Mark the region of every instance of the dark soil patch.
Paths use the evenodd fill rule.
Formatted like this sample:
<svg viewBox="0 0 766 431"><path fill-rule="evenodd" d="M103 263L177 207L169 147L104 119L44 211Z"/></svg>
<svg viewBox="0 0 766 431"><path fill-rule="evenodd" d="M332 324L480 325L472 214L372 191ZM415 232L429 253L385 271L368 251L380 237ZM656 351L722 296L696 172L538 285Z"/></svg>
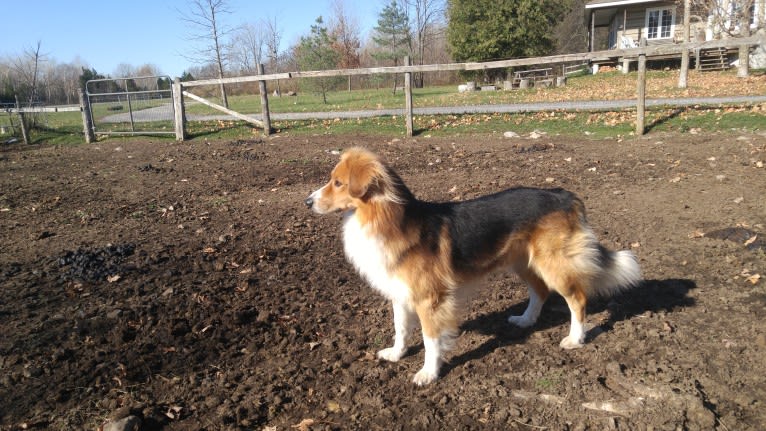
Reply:
<svg viewBox="0 0 766 431"><path fill-rule="evenodd" d="M0 429L94 429L111 420L135 414L145 429L291 429L302 422L311 429L517 429L521 430L678 429L760 430L766 428L766 256L764 252L766 172L755 162L766 160L766 136L726 133L711 135L654 135L634 140L578 141L547 136L538 140L491 137L426 138L393 142L362 136L277 137L229 142L108 141L74 147L3 145L0 160L0 287ZM356 275L343 256L337 216L319 217L307 211L302 199L323 183L338 157L334 149L362 144L384 155L420 198L435 200L467 199L516 185L568 188L584 198L592 226L605 245L615 249L631 248L638 255L647 281L625 295L590 303L588 345L576 351L563 351L557 343L568 331L569 312L560 297L549 300L537 325L526 331L507 325L506 316L524 310L527 290L513 275L496 274L466 312L461 334L437 383L416 389L410 381L423 362L419 337L413 337L408 355L396 364L376 362L374 353L392 341L391 307Z"/></svg>

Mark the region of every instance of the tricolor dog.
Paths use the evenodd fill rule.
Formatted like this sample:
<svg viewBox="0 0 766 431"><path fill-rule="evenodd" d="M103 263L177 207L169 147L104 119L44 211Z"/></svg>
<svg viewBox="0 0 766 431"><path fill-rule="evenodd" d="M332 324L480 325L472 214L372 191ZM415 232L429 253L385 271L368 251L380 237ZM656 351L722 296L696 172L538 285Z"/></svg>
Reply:
<svg viewBox="0 0 766 431"><path fill-rule="evenodd" d="M512 269L527 283L529 294L528 306L522 315L508 317L509 323L527 328L535 323L550 292L555 291L564 297L571 313L570 333L559 344L566 349L581 348L585 339L586 300L589 296L608 295L637 284L641 278L639 265L631 251L611 251L601 245L587 223L583 202L572 193L562 189L513 188L494 194L463 202L435 203L418 200L395 171L376 155L364 149L353 148L344 152L331 174L329 182L308 196L306 203L315 213L324 214L339 212L343 214L343 241L347 258L371 286L392 301L395 333L393 345L376 353L379 359L396 362L406 353L406 340L417 320L420 324L425 348L424 366L414 375L414 384L425 385L437 379L444 354L458 330L460 310L470 292L492 271Z"/></svg>

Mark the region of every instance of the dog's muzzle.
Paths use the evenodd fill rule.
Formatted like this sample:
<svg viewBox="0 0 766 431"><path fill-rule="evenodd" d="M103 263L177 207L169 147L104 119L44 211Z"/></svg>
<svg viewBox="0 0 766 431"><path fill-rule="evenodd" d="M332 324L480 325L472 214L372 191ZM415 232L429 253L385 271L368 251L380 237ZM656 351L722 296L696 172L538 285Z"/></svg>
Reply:
<svg viewBox="0 0 766 431"><path fill-rule="evenodd" d="M314 203L314 200L312 196L308 196L310 197L306 198L304 202L308 208L312 208Z"/></svg>

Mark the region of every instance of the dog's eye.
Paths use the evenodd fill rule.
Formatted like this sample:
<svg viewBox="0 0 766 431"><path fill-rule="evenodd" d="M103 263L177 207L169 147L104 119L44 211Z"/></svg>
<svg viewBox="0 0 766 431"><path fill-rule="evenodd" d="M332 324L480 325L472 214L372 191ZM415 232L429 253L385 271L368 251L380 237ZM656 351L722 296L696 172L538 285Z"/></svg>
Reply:
<svg viewBox="0 0 766 431"><path fill-rule="evenodd" d="M340 188L342 185L341 181L340 180L336 180L334 181L334 185L336 188Z"/></svg>

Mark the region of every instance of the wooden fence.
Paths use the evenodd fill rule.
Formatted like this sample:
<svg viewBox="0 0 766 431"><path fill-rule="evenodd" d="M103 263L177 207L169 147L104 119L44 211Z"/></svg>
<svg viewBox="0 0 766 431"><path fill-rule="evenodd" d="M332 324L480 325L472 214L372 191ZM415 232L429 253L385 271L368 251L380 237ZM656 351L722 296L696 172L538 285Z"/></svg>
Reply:
<svg viewBox="0 0 766 431"><path fill-rule="evenodd" d="M262 65L259 66L260 75L181 82L178 78L173 82L172 89L175 118L175 135L177 140L182 141L186 138L186 118L184 108L184 96L262 128L267 135L272 132L266 85L268 81L296 78L309 78L383 74L404 74L404 86L405 100L404 113L407 137L413 135L412 73L451 71L472 71L504 68L549 65L559 65L563 66L567 64L587 62L597 59L611 58L616 59L634 59L638 61L636 134L641 135L645 130L644 122L646 77L646 59L655 56L680 55L683 51L694 52L701 50L716 48L749 47L756 45L766 45L766 37L761 34L747 38L669 45L664 45L529 58L496 61L422 65L410 65L408 58L404 66L312 71L300 71L284 73L264 74ZM258 82L261 99L262 113L260 119L231 110L206 100L188 91L193 87L213 85L242 83ZM80 99L80 106L61 108L18 108L10 109L21 117L28 112L82 111L83 127L86 143L95 141L91 115L89 115L88 99L81 94Z"/></svg>
<svg viewBox="0 0 766 431"><path fill-rule="evenodd" d="M18 118L18 122L24 144L30 144L28 125L26 119L26 114L31 113L46 113L69 112L75 112L79 111L83 113L83 121L86 143L92 143L95 139L91 125L90 118L87 107L87 98L84 100L84 92L81 88L80 93L80 105L56 106L43 106L21 107L17 97L15 107L6 109L8 114L16 114Z"/></svg>
<svg viewBox="0 0 766 431"><path fill-rule="evenodd" d="M176 140L183 140L185 136L183 95L263 128L265 134L271 133L270 114L268 108L268 97L265 90L267 81L297 78L312 78L380 74L404 74L405 107L404 112L407 136L413 136L412 123L413 115L411 79L412 73L448 71L471 71L530 66L565 64L608 58L634 60L638 61L637 107L636 131L639 136L645 132L644 120L646 77L646 59L655 56L680 55L683 51L694 52L706 49L761 45L766 44L766 37L760 35L747 38L680 44L652 46L540 57L484 62L475 62L425 65L410 65L408 59L404 66L293 72L182 82L176 80L173 86L176 111ZM220 107L185 90L197 86L242 83L247 82L259 82L262 102L262 119L260 120Z"/></svg>

